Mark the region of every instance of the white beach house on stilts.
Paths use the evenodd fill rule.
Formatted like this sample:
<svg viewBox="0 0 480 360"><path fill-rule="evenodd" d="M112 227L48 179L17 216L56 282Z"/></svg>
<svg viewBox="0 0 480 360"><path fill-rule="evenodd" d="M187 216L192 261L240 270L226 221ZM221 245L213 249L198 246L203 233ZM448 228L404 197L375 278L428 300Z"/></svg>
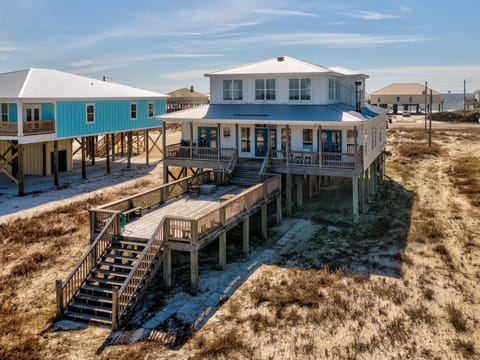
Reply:
<svg viewBox="0 0 480 360"><path fill-rule="evenodd" d="M291 57L284 56L223 70L209 73L211 104L158 116L165 122L182 122L182 143L166 147L164 162L164 179L167 183L170 176L174 177L168 167L181 167L184 176L188 169L213 169L224 175L229 173L240 174L235 169L246 163L257 162L259 167L255 168L260 182L262 172L283 174L286 211L287 215L291 214L293 203L292 190L296 187L296 203L301 207L303 186L307 182L310 193L319 188L326 177L352 178L352 210L354 222L358 222L360 213L365 208L365 204L374 193L382 177L386 132L385 110L365 105L364 92L367 75L340 67L330 67L320 66Z"/></svg>

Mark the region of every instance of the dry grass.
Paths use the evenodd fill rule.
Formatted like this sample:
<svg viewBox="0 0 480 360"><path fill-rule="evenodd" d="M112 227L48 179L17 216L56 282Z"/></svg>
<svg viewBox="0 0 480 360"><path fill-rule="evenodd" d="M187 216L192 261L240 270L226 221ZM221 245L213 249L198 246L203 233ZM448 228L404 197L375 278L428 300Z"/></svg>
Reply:
<svg viewBox="0 0 480 360"><path fill-rule="evenodd" d="M248 358L251 355L252 351L242 339L242 335L235 329L230 329L219 334L211 340L208 340L201 336L194 339L198 352L189 359L229 358L236 357Z"/></svg>
<svg viewBox="0 0 480 360"><path fill-rule="evenodd" d="M453 343L453 348L457 353L462 355L465 359L478 359L479 354L476 349L475 344L473 340L468 340L456 339Z"/></svg>
<svg viewBox="0 0 480 360"><path fill-rule="evenodd" d="M401 144L398 148L399 154L404 157L411 159L423 159L427 156L438 156L443 155L444 151L441 146L434 142L429 147L428 143L405 143Z"/></svg>
<svg viewBox="0 0 480 360"><path fill-rule="evenodd" d="M447 305L446 310L448 317L449 321L454 328L457 332L466 332L469 330L468 325L468 321L467 317L464 312L460 309L459 309L457 305L451 303Z"/></svg>
<svg viewBox="0 0 480 360"><path fill-rule="evenodd" d="M454 185L458 190L461 193L467 196L472 205L476 207L480 207L480 158L469 156L457 158L448 173L450 176Z"/></svg>

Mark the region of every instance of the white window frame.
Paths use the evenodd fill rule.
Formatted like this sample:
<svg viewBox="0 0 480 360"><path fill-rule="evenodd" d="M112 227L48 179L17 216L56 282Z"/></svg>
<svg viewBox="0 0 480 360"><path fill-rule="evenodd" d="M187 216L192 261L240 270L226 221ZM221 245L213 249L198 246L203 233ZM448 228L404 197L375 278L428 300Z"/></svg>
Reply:
<svg viewBox="0 0 480 360"><path fill-rule="evenodd" d="M328 100L332 101L339 100L340 100L342 95L341 92L341 83L340 79L330 78L328 80Z"/></svg>
<svg viewBox="0 0 480 360"><path fill-rule="evenodd" d="M242 101L243 99L243 80L239 79L226 79L222 81L223 85L223 100L226 101Z"/></svg>
<svg viewBox="0 0 480 360"><path fill-rule="evenodd" d="M96 107L94 103L87 103L85 108L86 114L86 122L87 124L91 124L95 123L96 119ZM90 122L89 119L89 113L88 108L91 107L93 108L93 112L90 114L94 117L93 118Z"/></svg>
<svg viewBox="0 0 480 360"><path fill-rule="evenodd" d="M255 101L276 101L276 79L255 79Z"/></svg>
<svg viewBox="0 0 480 360"><path fill-rule="evenodd" d="M154 102L148 102L147 105L147 117L149 118L153 118L154 116ZM151 110L150 108L151 106Z"/></svg>
<svg viewBox="0 0 480 360"><path fill-rule="evenodd" d="M312 97L311 91L312 89L312 83L311 78L290 78L289 81L289 101L311 101ZM308 86L306 85L308 81Z"/></svg>
<svg viewBox="0 0 480 360"><path fill-rule="evenodd" d="M241 127L240 132L241 142L240 151L243 153L251 153L251 148L252 150L251 143L251 128L249 127ZM244 144L247 149L247 150L244 151Z"/></svg>
<svg viewBox="0 0 480 360"><path fill-rule="evenodd" d="M0 106L0 121L4 122L8 122L9 120L9 104L7 103L1 103ZM4 112L4 111L4 106L6 110L6 112Z"/></svg>
<svg viewBox="0 0 480 360"><path fill-rule="evenodd" d="M312 128L305 128L303 129L302 130L302 139L303 149L312 151L313 149L313 143L314 133ZM309 135L311 138L312 139L308 139ZM307 134L307 138L306 137Z"/></svg>
<svg viewBox="0 0 480 360"><path fill-rule="evenodd" d="M137 120L138 116L138 106L136 102L131 102L130 105L130 120ZM135 106L135 110L134 111L132 110L132 106ZM135 114L135 115L133 118L132 113L134 112Z"/></svg>

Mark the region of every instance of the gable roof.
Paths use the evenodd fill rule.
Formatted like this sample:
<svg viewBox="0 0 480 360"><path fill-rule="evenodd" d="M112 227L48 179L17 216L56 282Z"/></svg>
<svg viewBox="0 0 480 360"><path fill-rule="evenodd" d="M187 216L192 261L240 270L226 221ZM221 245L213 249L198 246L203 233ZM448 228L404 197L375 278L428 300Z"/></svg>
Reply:
<svg viewBox="0 0 480 360"><path fill-rule="evenodd" d="M368 76L352 70L340 67L330 67L313 64L293 57L286 56L282 56L249 64L205 74L206 77L221 75L242 75L287 74L329 74L342 76L355 75L367 78Z"/></svg>
<svg viewBox="0 0 480 360"><path fill-rule="evenodd" d="M168 93L167 94L170 98L168 99L177 98L193 98L204 99L208 100L208 95L194 91L190 89L186 88L181 88Z"/></svg>
<svg viewBox="0 0 480 360"><path fill-rule="evenodd" d="M419 83L394 83L385 87L370 94L370 96L393 95L425 95L425 86ZM440 95L440 93L432 89L432 93L435 95ZM427 87L427 94L429 94L431 89Z"/></svg>
<svg viewBox="0 0 480 360"><path fill-rule="evenodd" d="M166 98L166 95L121 84L103 81L57 70L32 68L30 69L0 74L0 98L23 99L125 99L148 98Z"/></svg>

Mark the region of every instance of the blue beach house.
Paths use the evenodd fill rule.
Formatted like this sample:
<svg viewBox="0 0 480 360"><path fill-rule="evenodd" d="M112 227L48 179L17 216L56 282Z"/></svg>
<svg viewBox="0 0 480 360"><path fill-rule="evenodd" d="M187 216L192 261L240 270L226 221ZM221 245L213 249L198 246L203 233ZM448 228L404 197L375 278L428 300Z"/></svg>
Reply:
<svg viewBox="0 0 480 360"><path fill-rule="evenodd" d="M133 132L146 131L161 128L162 124L155 117L166 112L166 95L116 83L104 81L55 70L33 68L0 74L0 173L19 184L19 194L23 194L23 175L43 175L58 174L58 170L69 171L73 167L72 150L73 140L77 139L83 154L87 143L90 150L97 148L95 142L101 137L115 148L115 136L127 134L127 143Z"/></svg>

